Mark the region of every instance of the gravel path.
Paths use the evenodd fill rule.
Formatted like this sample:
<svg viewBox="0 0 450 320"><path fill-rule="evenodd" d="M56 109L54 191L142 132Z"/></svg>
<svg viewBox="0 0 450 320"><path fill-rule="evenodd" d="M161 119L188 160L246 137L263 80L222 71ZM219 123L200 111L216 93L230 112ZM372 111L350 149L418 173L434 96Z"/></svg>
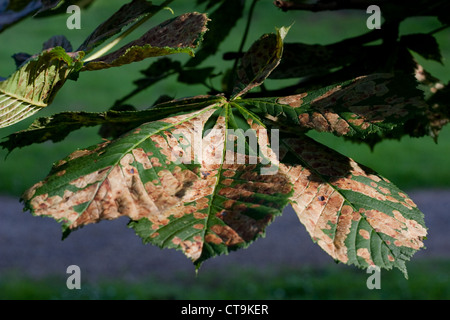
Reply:
<svg viewBox="0 0 450 320"><path fill-rule="evenodd" d="M173 250L162 250L152 245L143 245L133 231L126 227L126 218L89 225L71 234L66 240L61 241L61 226L51 219L34 217L30 213L22 213L22 205L14 198L0 196L0 277L3 272L12 270L18 274L35 277L40 277L52 274L66 276L67 266L74 264L80 266L83 278L96 279L106 277L119 277L123 279L132 279L150 274L159 277L164 277L179 273L194 274L194 266L181 252ZM257 268L270 265L277 266L293 266L317 264L334 264L331 258L316 245L312 241L290 207L268 227L266 238L260 239L245 250L236 251L226 256L220 256L205 262L202 266L202 270L235 266L245 266ZM450 190L409 191L410 196L424 213L429 235L425 243L427 249L417 253L413 259L420 259L426 257L450 257Z"/></svg>

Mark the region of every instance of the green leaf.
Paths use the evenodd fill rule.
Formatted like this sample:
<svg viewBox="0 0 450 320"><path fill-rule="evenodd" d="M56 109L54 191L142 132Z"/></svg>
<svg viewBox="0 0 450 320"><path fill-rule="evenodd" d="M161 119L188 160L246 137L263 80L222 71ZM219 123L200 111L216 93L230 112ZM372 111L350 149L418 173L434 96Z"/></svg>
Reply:
<svg viewBox="0 0 450 320"><path fill-rule="evenodd" d="M187 53L194 57L194 50L198 47L203 35L207 30L206 25L208 21L207 15L194 12L195 13L187 13L175 18L166 21L156 27L151 29L140 38L111 53L91 61L86 62L82 71L96 70L119 66L143 60L150 57L154 57L178 53Z"/></svg>
<svg viewBox="0 0 450 320"><path fill-rule="evenodd" d="M422 96L422 92L416 88L417 83L414 77L388 74L373 74L320 89L285 97L273 98L259 98L243 99L239 102L257 114L268 115L278 123L305 131L312 129L322 132L330 132L336 135L354 137L363 139L373 134L379 135L390 134L402 135L405 130L404 124L410 120L425 113L427 105Z"/></svg>
<svg viewBox="0 0 450 320"><path fill-rule="evenodd" d="M23 195L27 207L34 215L52 217L63 224L64 235L77 228L91 223L127 216L131 219L130 225L144 241L165 248L179 249L197 265L208 258L247 246L254 240L264 234L265 228L282 209L286 205L292 189L285 175L269 169L278 169L278 163L270 147L267 131L259 124L259 120L236 105L228 103L223 98L202 109L189 113L144 124L118 139L78 151L56 164L47 178L33 187ZM244 133L250 141L240 148L244 140L235 139L239 135L228 131L244 124L256 130ZM216 124L202 136L202 128L211 116L218 113ZM249 147L261 149L257 157L245 152Z"/></svg>
<svg viewBox="0 0 450 320"><path fill-rule="evenodd" d="M80 67L83 56L83 52L67 53L60 46L52 49L49 49L36 56L31 58L19 69L6 80L0 83L0 128L12 125L32 115L48 105L62 86L70 73Z"/></svg>
<svg viewBox="0 0 450 320"><path fill-rule="evenodd" d="M414 253L423 247L423 240L427 234L423 214L409 197L389 181L371 170L307 137L281 139L280 170L286 174L294 185L294 194L291 199L294 210L314 241L335 260L362 268L375 265L381 268L389 269L396 267L407 277L405 262L410 260Z"/></svg>
<svg viewBox="0 0 450 320"><path fill-rule="evenodd" d="M243 95L250 90L262 84L263 82L278 65L280 62L283 50L283 40L290 28L281 27L283 28L277 29L277 34L266 34L256 41L244 55L241 60L240 64L237 71L237 81L233 90L232 99L235 99Z"/></svg>
<svg viewBox="0 0 450 320"><path fill-rule="evenodd" d="M176 100L156 105L146 110L136 111L120 111L112 110L105 112L98 113L92 112L64 112L48 117L37 118L27 129L12 134L7 137L5 141L1 142L0 146L9 151L27 146L33 144L48 141L58 142L67 137L70 133L83 127L90 127L100 125L107 125L109 129L108 133L116 137L126 132L123 128L129 128L127 131L140 125L143 123L161 119L169 115L183 114L221 100L221 97L207 96L201 96L187 99Z"/></svg>

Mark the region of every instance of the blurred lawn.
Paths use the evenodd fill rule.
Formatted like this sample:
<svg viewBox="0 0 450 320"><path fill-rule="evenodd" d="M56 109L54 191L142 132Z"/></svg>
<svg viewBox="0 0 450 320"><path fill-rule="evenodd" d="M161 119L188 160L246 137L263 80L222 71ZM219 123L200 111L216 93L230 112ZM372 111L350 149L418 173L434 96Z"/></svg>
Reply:
<svg viewBox="0 0 450 320"><path fill-rule="evenodd" d="M381 271L380 278L381 289L369 290L366 284L369 274L362 270L342 265L333 265L325 267L316 267L284 268L251 270L245 268L227 269L227 272L219 271L199 272L198 276L190 276L175 274L169 280L149 277L138 281L104 280L89 282L81 279L81 290L68 290L66 286L66 278L51 277L43 279L27 279L20 275L11 274L0 278L0 299L42 299L58 299L71 300L90 299L175 300L225 300L229 299L252 300L331 299L341 299L364 300L371 299L446 300L450 299L450 279L448 273L450 261L443 260L413 261L408 266L409 280L405 279L398 270Z"/></svg>
<svg viewBox="0 0 450 320"><path fill-rule="evenodd" d="M400 141L386 141L376 146L373 153L366 146L353 144L331 136L322 134L313 134L313 136L360 162L376 170L404 189L419 188L450 187L450 170L447 169L450 156L450 128L444 128L438 146L429 138L413 139L405 138ZM255 20L251 27L246 47L263 33L272 32L275 26L293 25L285 41L326 44L367 32L365 24L367 16L363 11L342 12L335 14L327 12L321 13L291 12L285 13L273 7L272 0L261 0L255 11ZM1 129L0 138L4 138L9 134L27 128L36 117L46 116L65 111L103 111L108 109L116 99L123 97L134 88L132 81L140 77L139 70L145 69L153 60L147 60L123 67L81 74L80 78L77 82L69 81L58 94L53 104L31 118L11 127ZM2 45L0 49L0 76L6 77L16 69L10 55L19 52L38 53L41 49L42 43L52 36L58 34L64 34L72 43L75 49L99 23L111 15L124 2L119 0L97 0L92 7L82 12L82 30L68 30L65 26L68 15L63 15L44 20L30 19L23 21L0 35ZM0 193L18 196L29 187L46 176L54 162L64 157L76 149L83 148L98 142L97 128L89 128L73 133L63 142L55 144L49 142L14 151L6 158L7 154L5 150L0 151ZM139 108L150 106L163 93L177 98L205 93L207 89L201 86L189 86L177 83L174 77L147 90L129 101ZM218 71L223 71L231 65L220 60L224 51L237 51L246 19L241 19L237 27L222 45L219 53L207 60L204 64L218 66ZM419 31L430 31L438 27L439 23L433 18L420 18L405 22L401 33L411 33ZM450 81L450 74L440 65L417 57L419 61L436 76L445 81ZM131 35L136 37L143 33L146 29L171 17L171 13L166 9ZM436 35L445 59L449 62L450 56L449 29ZM177 15L192 10L190 2L177 0L171 5ZM279 86L282 82L275 80L267 80L267 88ZM181 61L189 59L187 55L171 56ZM215 87L220 88L219 77L213 80Z"/></svg>

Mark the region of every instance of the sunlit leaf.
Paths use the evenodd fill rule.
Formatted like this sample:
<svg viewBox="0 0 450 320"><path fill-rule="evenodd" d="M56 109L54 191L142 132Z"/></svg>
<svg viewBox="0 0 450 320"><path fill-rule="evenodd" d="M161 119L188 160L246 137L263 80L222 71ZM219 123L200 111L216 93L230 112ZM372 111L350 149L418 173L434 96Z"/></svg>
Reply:
<svg viewBox="0 0 450 320"><path fill-rule="evenodd" d="M67 112L59 113L49 117L44 117L36 119L27 129L14 133L8 136L5 141L1 142L0 146L9 151L27 146L33 144L48 141L58 142L67 137L70 133L83 127L90 127L100 125L105 125L109 126L108 133L108 137L112 136L116 137L146 122L157 120L161 119L169 115L174 115L187 112L204 107L207 105L221 100L221 97L207 96L201 96L188 99L177 100L156 105L148 109L139 111L123 110L111 110L104 112ZM129 128L128 130L124 131L125 128Z"/></svg>
<svg viewBox="0 0 450 320"><path fill-rule="evenodd" d="M423 214L409 197L389 181L367 168L308 138L282 138L281 145L281 171L288 175L294 185L294 194L292 198L292 205L300 220L316 243L335 260L363 268L374 266L389 269L396 267L407 276L405 262L410 260L414 253L424 247L423 240L427 233Z"/></svg>
<svg viewBox="0 0 450 320"><path fill-rule="evenodd" d="M117 140L108 141L88 149L77 151L55 165L47 179L37 184L23 196L27 206L35 215L51 217L62 222L65 235L76 228L103 220L127 216L132 220L131 225L143 240L162 247L179 249L198 265L207 258L246 246L264 233L265 228L287 203L291 188L284 174L261 174L266 166L260 158L274 159L268 148L268 139L266 131L256 131L258 145L267 147L260 156L254 157L255 163L249 154L241 154L245 162L237 162L238 156L228 144L234 144L236 140L227 134L237 120L247 122L249 129L259 125L223 100L197 111L144 124ZM210 116L219 110L220 114L212 130L202 137L202 128Z"/></svg>
<svg viewBox="0 0 450 320"><path fill-rule="evenodd" d="M422 96L422 92L415 88L417 84L413 77L388 74L372 74L339 84L330 86L320 89L285 97L269 98L258 98L242 99L241 104L245 105L256 113L269 115L278 122L297 126L298 130L306 130L313 129L320 132L330 132L340 136L352 136L363 138L373 134L395 133L395 129L400 131L396 134L404 133L404 126L409 120L425 113L427 105Z"/></svg>
<svg viewBox="0 0 450 320"><path fill-rule="evenodd" d="M19 69L6 80L0 82L0 128L12 125L32 115L40 110L50 104L57 92L63 85L71 71L80 67L80 62L83 57L83 53L67 53L60 47L56 47L45 51L33 58L31 58Z"/></svg>

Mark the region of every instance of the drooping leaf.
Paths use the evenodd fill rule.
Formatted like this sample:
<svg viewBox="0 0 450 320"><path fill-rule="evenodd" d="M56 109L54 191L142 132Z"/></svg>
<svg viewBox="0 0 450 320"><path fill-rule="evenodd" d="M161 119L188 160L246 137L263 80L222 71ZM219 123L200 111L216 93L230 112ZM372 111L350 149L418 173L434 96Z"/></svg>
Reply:
<svg viewBox="0 0 450 320"><path fill-rule="evenodd" d="M111 53L91 61L86 62L82 71L89 70L96 70L119 66L142 60L150 57L154 57L178 53L187 53L194 57L194 51L198 46L204 34L207 30L206 25L208 21L207 15L194 12L184 14L178 17L164 22L158 26L150 30L140 38Z"/></svg>
<svg viewBox="0 0 450 320"><path fill-rule="evenodd" d="M48 117L37 118L27 129L12 134L7 137L5 141L1 142L0 146L9 151L37 143L41 143L47 141L58 142L67 137L70 133L83 127L90 127L100 125L105 125L109 127L108 132L108 136L102 136L105 138L113 136L116 137L146 122L158 120L170 115L174 115L189 112L195 109L201 108L220 100L220 97L208 96L205 97L201 96L188 99L177 100L156 105L146 110L137 111L123 110L110 110L106 112L64 112ZM115 127L118 131L113 131Z"/></svg>
<svg viewBox="0 0 450 320"><path fill-rule="evenodd" d="M429 98L430 96L431 95L444 88L444 86L442 82L438 78L434 77L431 73L424 69L422 65L418 64L416 64L415 75L415 77L424 93L425 98Z"/></svg>
<svg viewBox="0 0 450 320"><path fill-rule="evenodd" d="M12 125L30 116L50 104L57 92L65 82L70 72L80 67L83 56L83 52L67 53L60 47L56 47L45 51L31 59L6 80L0 82L0 128Z"/></svg>
<svg viewBox="0 0 450 320"><path fill-rule="evenodd" d="M97 27L80 46L77 51L83 51L87 53L91 52L96 47L112 36L118 33L126 26L136 21L140 18L152 11L156 7L146 0L133 0L133 1L124 5L114 14L107 20Z"/></svg>
<svg viewBox="0 0 450 320"><path fill-rule="evenodd" d="M195 59L191 59L186 65L188 67L196 67L210 56L216 54L221 43L226 39L230 32L241 17L245 6L244 1L238 0L228 0L224 1L222 0L220 6L213 12L209 15L211 22L208 26L209 30L208 35L202 43L200 50L196 53ZM207 8L215 4L216 3L210 3Z"/></svg>
<svg viewBox="0 0 450 320"><path fill-rule="evenodd" d="M280 123L288 123L303 131L313 129L322 132L330 132L340 136L352 136L363 139L372 134L383 135L388 133L394 135L404 133L405 125L409 120L425 113L427 105L422 96L422 92L416 88L417 83L414 77L388 74L372 74L339 84L330 86L320 89L285 97L273 98L257 98L243 99L239 102L256 113L269 115Z"/></svg>
<svg viewBox="0 0 450 320"><path fill-rule="evenodd" d="M396 267L407 276L405 262L410 260L414 253L423 247L423 240L427 233L423 214L409 197L389 181L371 170L336 152L308 138L289 138L281 140L281 171L286 174L294 185L294 194L291 199L292 205L300 220L316 243L335 260L348 264L353 264L361 268L372 266L389 269Z"/></svg>
<svg viewBox="0 0 450 320"><path fill-rule="evenodd" d="M265 228L287 203L292 188L284 174L269 169L278 168L278 163L271 151L268 135L257 119L223 99L197 111L144 124L115 141L108 141L88 149L77 151L54 166L49 176L24 194L26 205L35 215L52 217L63 224L64 234L82 226L102 220L128 216L131 220L130 225L144 241L165 248L179 249L197 265L208 258L247 246L264 232ZM256 157L240 149L236 136L228 131L236 124L242 124L255 129L248 137L262 149ZM202 130L209 117L220 112L212 129L202 136ZM245 143L247 151L253 142Z"/></svg>
<svg viewBox="0 0 450 320"><path fill-rule="evenodd" d="M283 40L288 32L289 28L281 27L283 28L277 29L277 34L266 34L256 41L244 55L238 68L237 73L237 79L235 87L232 94L232 100L243 95L250 90L262 84L262 83L278 65L280 62L283 50Z"/></svg>

